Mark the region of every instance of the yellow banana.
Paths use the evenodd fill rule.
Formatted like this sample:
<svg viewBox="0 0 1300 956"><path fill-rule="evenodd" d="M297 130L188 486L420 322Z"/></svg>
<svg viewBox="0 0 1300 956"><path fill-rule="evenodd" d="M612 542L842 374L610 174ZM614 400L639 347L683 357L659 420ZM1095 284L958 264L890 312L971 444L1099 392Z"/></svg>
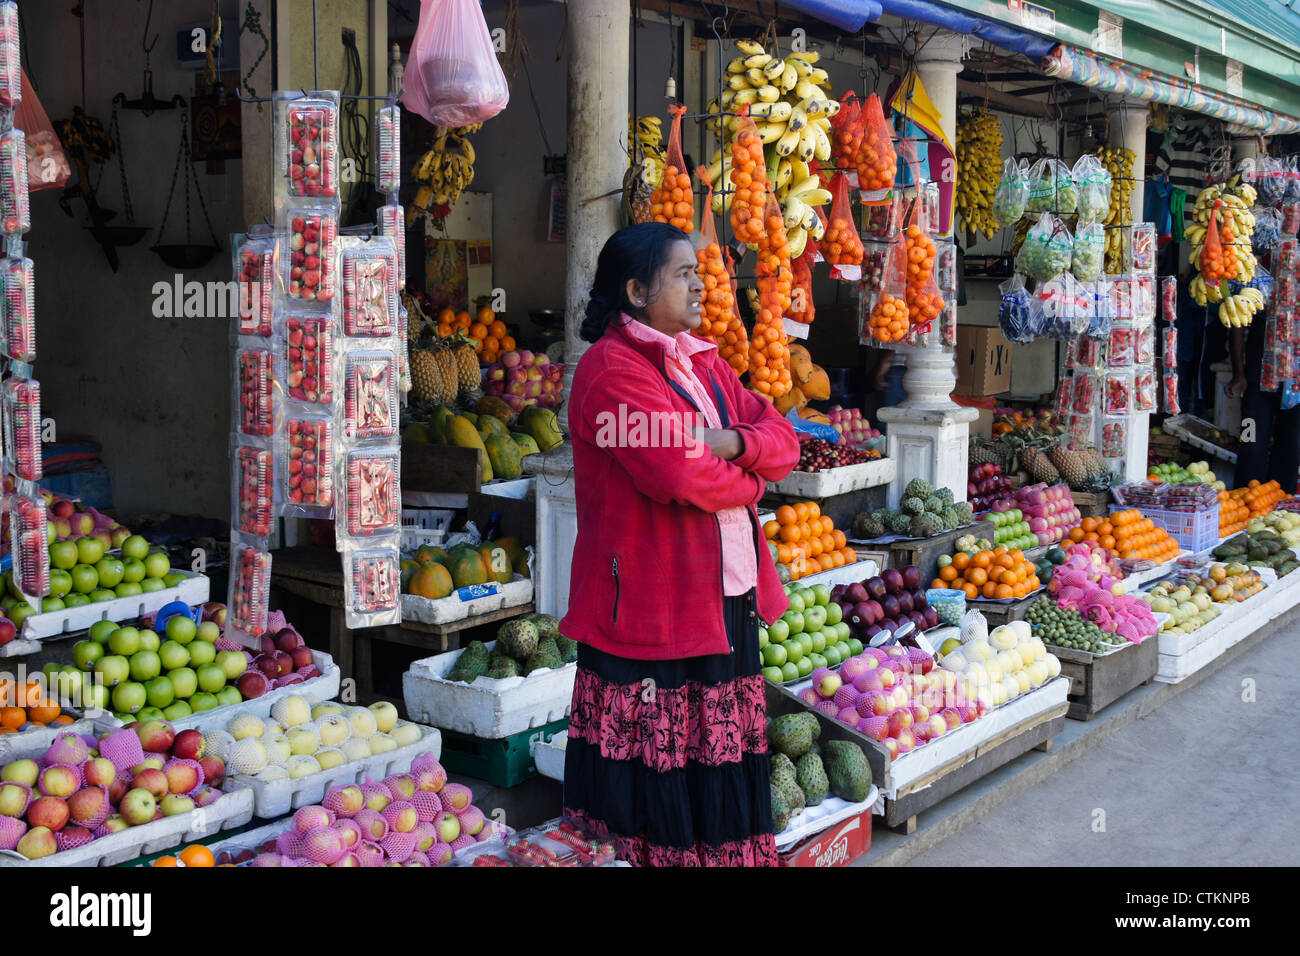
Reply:
<svg viewBox="0 0 1300 956"><path fill-rule="evenodd" d="M797 226L787 231L787 238L789 249L789 255L792 260L798 258L804 253L809 236L809 232L801 226Z"/></svg>
<svg viewBox="0 0 1300 956"><path fill-rule="evenodd" d="M817 128L807 124L799 132L800 137L798 153L802 161L809 162L817 155Z"/></svg>
<svg viewBox="0 0 1300 956"><path fill-rule="evenodd" d="M797 198L788 198L783 214L785 227L789 229L804 222L807 214L812 210Z"/></svg>
<svg viewBox="0 0 1300 956"><path fill-rule="evenodd" d="M757 119L762 118L775 122L786 122L793 113L793 105L785 101L756 103L751 106L750 114Z"/></svg>
<svg viewBox="0 0 1300 956"><path fill-rule="evenodd" d="M820 53L816 51L797 51L787 54L786 61L794 60L806 62L810 64L818 62L820 58Z"/></svg>
<svg viewBox="0 0 1300 956"><path fill-rule="evenodd" d="M783 69L781 76L777 84L783 93L788 93L795 89L800 75L797 69L791 63L785 63Z"/></svg>
<svg viewBox="0 0 1300 956"><path fill-rule="evenodd" d="M747 71L754 69L761 70L768 66L773 59L772 56L764 51L759 53L752 54L744 58L743 63Z"/></svg>
<svg viewBox="0 0 1300 956"><path fill-rule="evenodd" d="M800 77L808 77L813 73L814 67L807 61L798 57L795 54L791 54L785 58L786 64L794 67Z"/></svg>
<svg viewBox="0 0 1300 956"><path fill-rule="evenodd" d="M757 96L760 101L766 103L775 103L780 97L780 92L777 87L770 85L765 85L757 88Z"/></svg>
<svg viewBox="0 0 1300 956"><path fill-rule="evenodd" d="M785 135L787 128L785 124L780 122L771 122L756 126L758 130L760 138L765 146L766 145L777 142Z"/></svg>
<svg viewBox="0 0 1300 956"><path fill-rule="evenodd" d="M796 105L792 110L791 115L787 121L788 128L792 131L802 131L808 124L808 116L806 112Z"/></svg>
<svg viewBox="0 0 1300 956"><path fill-rule="evenodd" d="M783 76L786 65L783 60L776 57L770 57L768 63L762 67L764 73L769 82L776 83Z"/></svg>
<svg viewBox="0 0 1300 956"><path fill-rule="evenodd" d="M744 77L749 85L756 88L766 85L766 78L760 69L747 69L744 75Z"/></svg>
<svg viewBox="0 0 1300 956"><path fill-rule="evenodd" d="M817 160L824 162L830 159L832 155L832 148L830 139L820 125L813 124L809 124L815 135L815 141L814 154Z"/></svg>
<svg viewBox="0 0 1300 956"><path fill-rule="evenodd" d="M800 144L801 135L799 130L787 126L787 131L777 140L776 149L779 156L789 156L797 150Z"/></svg>
<svg viewBox="0 0 1300 956"><path fill-rule="evenodd" d="M765 52L764 47L756 41L751 40L739 39L735 43L737 49L746 56L750 56Z"/></svg>

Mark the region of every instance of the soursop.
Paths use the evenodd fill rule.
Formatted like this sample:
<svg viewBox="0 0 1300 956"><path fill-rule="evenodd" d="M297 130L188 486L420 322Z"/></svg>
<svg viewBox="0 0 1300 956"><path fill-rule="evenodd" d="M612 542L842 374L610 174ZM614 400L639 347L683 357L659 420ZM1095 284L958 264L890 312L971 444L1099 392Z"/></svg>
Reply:
<svg viewBox="0 0 1300 956"><path fill-rule="evenodd" d="M945 507L952 505L955 501L953 491L947 487L942 487L937 489L935 494L942 502Z"/></svg>
<svg viewBox="0 0 1300 956"><path fill-rule="evenodd" d="M485 676L491 679L503 679L520 676L522 674L520 664L512 658L503 658L488 670Z"/></svg>
<svg viewBox="0 0 1300 956"><path fill-rule="evenodd" d="M508 655L518 660L525 660L537 650L540 638L536 626L530 622L521 618L509 621L502 625L497 632L498 646L502 647Z"/></svg>
<svg viewBox="0 0 1300 956"><path fill-rule="evenodd" d="M776 784L786 779L794 781L796 777L796 768L794 762L783 753L778 752L771 755L769 762L771 781Z"/></svg>
<svg viewBox="0 0 1300 956"><path fill-rule="evenodd" d="M821 757L810 752L801 757L796 766L796 781L804 794L806 806L817 806L828 796L829 783Z"/></svg>
<svg viewBox="0 0 1300 956"><path fill-rule="evenodd" d="M558 627L559 623L557 619L550 615L541 613L532 613L524 616L523 620L533 624L536 629L540 639L547 637L556 637L559 633Z"/></svg>
<svg viewBox="0 0 1300 956"><path fill-rule="evenodd" d="M555 640L560 653L561 661L566 664L571 663L576 661L578 657L578 646L576 641L561 634L557 634Z"/></svg>
<svg viewBox="0 0 1300 956"><path fill-rule="evenodd" d="M778 787L774 783L770 788L773 823L773 832L778 834L782 832L788 827L791 814L790 808L783 798Z"/></svg>
<svg viewBox="0 0 1300 956"><path fill-rule="evenodd" d="M869 540L883 536L885 532L883 523L871 514L864 513L855 515L851 528L853 537L860 540Z"/></svg>
<svg viewBox="0 0 1300 956"><path fill-rule="evenodd" d="M908 533L912 517L900 511L891 513L886 522L886 526L890 533L902 535Z"/></svg>
<svg viewBox="0 0 1300 956"><path fill-rule="evenodd" d="M862 802L868 797L872 784L872 773L864 753L858 745L845 741L827 741L824 748L823 763L831 793L842 799L852 802Z"/></svg>
<svg viewBox="0 0 1300 956"><path fill-rule="evenodd" d="M952 505L961 519L958 526L964 526L969 524L973 521L974 515L973 510L969 502L963 501Z"/></svg>
<svg viewBox="0 0 1300 956"><path fill-rule="evenodd" d="M941 533L944 529L938 517L929 513L923 513L914 517L910 522L909 533L911 537L920 538L930 537Z"/></svg>
<svg viewBox="0 0 1300 956"><path fill-rule="evenodd" d="M937 494L931 496L924 501L924 510L929 513L940 514L947 505Z"/></svg>
<svg viewBox="0 0 1300 956"><path fill-rule="evenodd" d="M534 671L545 668L556 668L561 667L563 663L555 639L549 637L539 642L536 649L527 659L525 666L525 674L530 674Z"/></svg>
<svg viewBox="0 0 1300 956"><path fill-rule="evenodd" d="M964 518L961 510L951 505L945 507L939 516L945 530L949 530L964 526L967 522Z"/></svg>
<svg viewBox="0 0 1300 956"><path fill-rule="evenodd" d="M808 751L812 743L820 734L820 723L812 713L783 714L772 721L768 734L769 742L774 749L792 760L796 760Z"/></svg>
<svg viewBox="0 0 1300 956"><path fill-rule="evenodd" d="M910 516L914 516L923 513L926 509L924 500L919 497L905 497L901 502L901 510Z"/></svg>
<svg viewBox="0 0 1300 956"><path fill-rule="evenodd" d="M935 493L934 487L928 482L923 479L917 478L913 478L905 487L903 493L904 497L916 497L923 500L929 497Z"/></svg>

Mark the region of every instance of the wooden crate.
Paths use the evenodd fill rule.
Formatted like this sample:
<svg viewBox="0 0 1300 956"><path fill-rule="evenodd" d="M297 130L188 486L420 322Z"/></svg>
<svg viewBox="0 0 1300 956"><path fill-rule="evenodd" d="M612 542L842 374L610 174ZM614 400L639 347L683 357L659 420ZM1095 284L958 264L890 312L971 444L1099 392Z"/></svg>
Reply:
<svg viewBox="0 0 1300 956"><path fill-rule="evenodd" d="M909 834L915 832L917 815L1020 756L1035 749L1046 751L1051 749L1053 738L1063 730L1068 705L1061 704L1022 723L908 785L893 798L885 798L884 823L897 832Z"/></svg>
<svg viewBox="0 0 1300 956"><path fill-rule="evenodd" d="M1131 644L1113 653L1099 657L1086 652L1049 645L1048 650L1061 661L1061 674L1071 679L1067 716L1071 719L1088 721L1104 708L1139 686L1150 683L1157 673L1159 661L1159 640L1153 636L1138 644Z"/></svg>
<svg viewBox="0 0 1300 956"><path fill-rule="evenodd" d="M1181 450L1181 441L1177 436L1165 434L1148 436L1148 453L1166 459L1173 459L1179 457Z"/></svg>
<svg viewBox="0 0 1300 956"><path fill-rule="evenodd" d="M480 491L480 453L477 449L427 443L403 442L401 448L401 487L404 492L451 493L467 494Z"/></svg>
<svg viewBox="0 0 1300 956"><path fill-rule="evenodd" d="M911 565L915 566L920 570L922 582L932 581L938 575L938 558L942 555L951 555L957 538L967 534L976 534L977 523L960 528L947 531L926 539L897 541L888 545L890 553L890 567L901 568Z"/></svg>
<svg viewBox="0 0 1300 956"><path fill-rule="evenodd" d="M1079 510L1082 517L1102 517L1108 513L1110 498L1109 493L1091 493L1072 491L1071 496L1075 506Z"/></svg>

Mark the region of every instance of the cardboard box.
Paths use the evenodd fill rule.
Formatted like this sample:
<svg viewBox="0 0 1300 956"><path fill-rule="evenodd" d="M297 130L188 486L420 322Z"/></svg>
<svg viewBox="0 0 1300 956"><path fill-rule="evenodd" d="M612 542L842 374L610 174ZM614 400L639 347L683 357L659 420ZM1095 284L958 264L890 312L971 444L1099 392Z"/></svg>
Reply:
<svg viewBox="0 0 1300 956"><path fill-rule="evenodd" d="M991 397L973 396L957 394L952 394L952 400L959 405L976 408L979 412L979 417L969 425L969 433L971 437L992 438L992 429L996 400Z"/></svg>
<svg viewBox="0 0 1300 956"><path fill-rule="evenodd" d="M872 814L869 809L813 836L779 855L781 864L788 867L840 867L847 866L870 849L872 830Z"/></svg>
<svg viewBox="0 0 1300 956"><path fill-rule="evenodd" d="M995 395L1008 391L1011 386L1011 368L1012 346L997 327L957 326L956 362L958 378L956 392L970 396L986 396Z"/></svg>

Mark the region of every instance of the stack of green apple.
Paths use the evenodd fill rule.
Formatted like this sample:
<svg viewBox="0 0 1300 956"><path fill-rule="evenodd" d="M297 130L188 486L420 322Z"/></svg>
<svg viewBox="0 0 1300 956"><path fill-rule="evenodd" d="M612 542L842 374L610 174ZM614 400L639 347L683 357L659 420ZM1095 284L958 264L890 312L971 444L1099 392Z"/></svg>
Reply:
<svg viewBox="0 0 1300 956"><path fill-rule="evenodd" d="M991 512L985 516L985 521L994 527L992 542L996 546L1005 547L1009 550L1034 548L1040 544L1039 538L1031 529L1030 523L1026 520L1021 510L1016 507L1002 512Z"/></svg>
<svg viewBox="0 0 1300 956"><path fill-rule="evenodd" d="M821 583L807 588L793 582L785 588L791 606L781 618L759 629L759 643L763 677L774 683L785 683L808 677L818 667L837 667L844 659L862 652L863 646L860 640L851 637L848 623L842 620L842 610L839 604L832 602L830 588Z"/></svg>
<svg viewBox="0 0 1300 956"><path fill-rule="evenodd" d="M89 629L88 637L73 646L73 660L82 673L95 675L93 680L83 678L80 690L83 707L107 710L125 722L155 720L175 721L196 713L241 702L243 697L233 683L246 671L247 659L241 651L218 651L215 646L221 628L211 620L198 624L182 615L167 619L163 634L100 620Z"/></svg>
<svg viewBox="0 0 1300 956"><path fill-rule="evenodd" d="M90 535L73 540L56 540L49 545L51 594L44 598L39 613L56 611L175 587L185 580L185 576L172 570L167 554L161 551L150 551L149 541L139 535L131 535L122 542L120 557L106 552L103 542ZM25 619L39 611L23 601L15 587L10 573L7 577L9 594L1 601L9 617L19 629Z"/></svg>

